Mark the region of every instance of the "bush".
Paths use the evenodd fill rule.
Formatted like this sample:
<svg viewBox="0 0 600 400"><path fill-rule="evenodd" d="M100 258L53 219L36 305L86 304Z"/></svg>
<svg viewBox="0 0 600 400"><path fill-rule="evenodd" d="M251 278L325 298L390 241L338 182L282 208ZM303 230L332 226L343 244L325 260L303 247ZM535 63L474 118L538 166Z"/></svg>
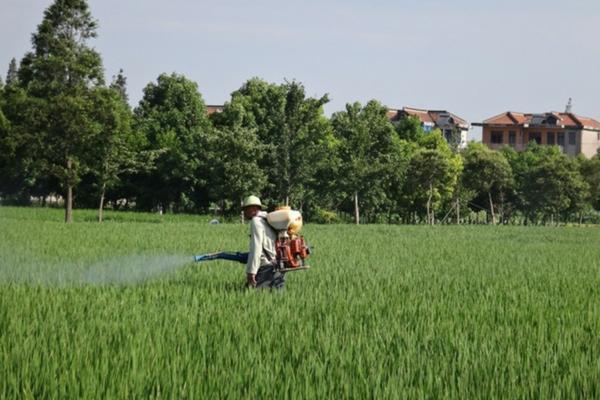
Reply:
<svg viewBox="0 0 600 400"><path fill-rule="evenodd" d="M317 208L311 221L316 223L325 224L339 223L340 221L339 216L333 211L328 210L319 208Z"/></svg>

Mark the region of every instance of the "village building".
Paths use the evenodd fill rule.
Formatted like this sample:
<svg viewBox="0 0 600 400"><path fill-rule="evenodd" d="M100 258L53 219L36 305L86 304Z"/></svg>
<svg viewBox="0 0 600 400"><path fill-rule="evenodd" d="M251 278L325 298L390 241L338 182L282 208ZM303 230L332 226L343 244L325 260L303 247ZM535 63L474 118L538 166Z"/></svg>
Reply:
<svg viewBox="0 0 600 400"><path fill-rule="evenodd" d="M220 113L223 111L224 107L224 105L206 105L206 111L207 115L210 115L214 113Z"/></svg>
<svg viewBox="0 0 600 400"><path fill-rule="evenodd" d="M460 149L466 147L468 139L468 133L470 126L468 122L452 113L444 110L429 110L406 107L400 109L389 109L387 116L392 121L397 121L409 117L415 117L420 121L421 125L425 132L430 132L434 129L439 129L447 142L451 143L455 142Z"/></svg>
<svg viewBox="0 0 600 400"><path fill-rule="evenodd" d="M595 155L600 147L600 122L588 117L581 117L570 112L522 113L508 111L485 120L481 123L474 123L473 126L482 126L482 142L494 150L504 146L510 146L518 151L522 151L530 141L534 141L541 145L556 145L566 154L572 156L582 154L589 158Z"/></svg>

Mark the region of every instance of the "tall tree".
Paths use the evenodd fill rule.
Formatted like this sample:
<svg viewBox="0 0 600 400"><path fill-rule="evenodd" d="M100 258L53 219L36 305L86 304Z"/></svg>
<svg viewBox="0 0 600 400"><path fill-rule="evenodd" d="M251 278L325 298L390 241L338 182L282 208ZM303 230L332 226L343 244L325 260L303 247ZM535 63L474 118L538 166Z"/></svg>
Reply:
<svg viewBox="0 0 600 400"><path fill-rule="evenodd" d="M414 211L419 212L424 207L426 214L428 224L435 224L435 212L445 197L450 197L452 193L452 185L455 174L449 157L440 150L434 149L420 148L413 156L410 161L407 174L406 191L411 194L410 197L413 202L413 207Z"/></svg>
<svg viewBox="0 0 600 400"><path fill-rule="evenodd" d="M161 152L155 161L155 168L150 172L138 176L139 193L136 200L139 207L146 209L161 207L165 210L171 209L177 211L197 209L208 205L207 183L209 168L207 161L209 157L209 145L212 129L206 113L206 109L196 83L179 74L161 74L155 83L149 83L144 90L144 95L134 113L134 128L143 134L148 144L146 150Z"/></svg>
<svg viewBox="0 0 600 400"><path fill-rule="evenodd" d="M464 167L462 177L462 182L465 188L476 193L476 198L485 199L485 204L487 204L492 219L492 223L496 225L496 210L495 203L502 202L506 199L507 193L513 189L513 179L511 167L502 153L491 150L486 146L480 143L470 143L464 153Z"/></svg>
<svg viewBox="0 0 600 400"><path fill-rule="evenodd" d="M95 150L92 163L92 172L97 181L99 198L98 213L98 220L102 223L104 204L107 190L114 188L121 180L123 174L150 170L154 154L142 151L145 142L143 137L131 128L132 120L132 111L122 96L122 92L115 88L98 88L93 92L94 108L94 119L100 122L101 128L95 139Z"/></svg>
<svg viewBox="0 0 600 400"><path fill-rule="evenodd" d="M213 199L221 204L221 208L225 213L228 204L231 211L238 211L241 199L251 193L261 193L266 184L266 172L260 168L259 163L262 154L265 150L265 146L260 142L254 130L238 126L231 128L225 127L216 130L216 134L211 140L210 151L211 157L210 164L210 177L209 182Z"/></svg>
<svg viewBox="0 0 600 400"><path fill-rule="evenodd" d="M600 154L597 155L588 160L583 160L581 167L581 173L586 182L587 182L590 189L590 205L599 212L600 210Z"/></svg>
<svg viewBox="0 0 600 400"><path fill-rule="evenodd" d="M306 96L304 88L300 83L293 81L279 85L271 84L257 78L248 80L238 91L232 92L231 101L225 105L223 112L214 116L215 126L233 128L237 126L255 130L260 142L267 146L259 161L260 168L267 172L268 182L263 194L267 202L294 202L300 206L308 195L307 191L315 182L317 173L325 160L332 141L332 136L329 124L323 113L323 105L328 102L328 97L312 98Z"/></svg>
<svg viewBox="0 0 600 400"><path fill-rule="evenodd" d="M21 86L18 79L11 79L11 83L4 87L0 107L5 120L0 128L0 195L4 196L5 200L17 204L29 204L32 195L44 195L53 184L44 171L39 151L43 145L43 137L31 125L31 121L36 121L43 112L43 108L39 99L29 97L26 92Z"/></svg>
<svg viewBox="0 0 600 400"><path fill-rule="evenodd" d="M16 84L18 81L18 70L17 63L15 58L12 58L9 64L9 65L6 78L6 83L7 85Z"/></svg>
<svg viewBox="0 0 600 400"><path fill-rule="evenodd" d="M95 107L90 95L93 88L103 83L103 69L100 55L92 48L88 46L88 41L96 36L97 22L91 17L86 0L56 0L44 13L44 19L32 37L33 51L26 54L21 63L19 74L20 84L24 86L31 100L30 104L37 109L27 122L30 129L40 136L39 143L43 143L43 148L34 149L48 173L56 177L61 183L65 196L65 222L72 222L73 196L74 189L86 170L94 136L100 131L100 125L91 118Z"/></svg>
<svg viewBox="0 0 600 400"><path fill-rule="evenodd" d="M400 157L401 153L400 142L386 114L388 109L376 101L372 100L363 107L358 102L346 105L346 110L333 114L331 119L335 137L338 142L338 152L340 159L339 174L336 179L337 187L346 199L352 199L355 223L360 224L360 210L373 212L377 210L385 210L389 205L391 183L405 172L405 167Z"/></svg>
<svg viewBox="0 0 600 400"><path fill-rule="evenodd" d="M405 185L403 189L401 201L406 214L421 215L425 212L427 224L435 224L435 215L445 203L450 208L456 201L456 189L458 182L458 177L462 168L462 164L460 156L453 154L448 144L442 136L440 130L435 130L420 137L417 141L417 148L412 151L407 173Z"/></svg>
<svg viewBox="0 0 600 400"><path fill-rule="evenodd" d="M511 160L517 183L516 187L520 200L520 210L526 217L528 221L537 221L552 222L558 219L566 220L580 213L584 208L586 198L589 198L589 187L582 177L576 161L561 153L557 146L539 146L533 142L529 144L526 150L517 154L517 157Z"/></svg>

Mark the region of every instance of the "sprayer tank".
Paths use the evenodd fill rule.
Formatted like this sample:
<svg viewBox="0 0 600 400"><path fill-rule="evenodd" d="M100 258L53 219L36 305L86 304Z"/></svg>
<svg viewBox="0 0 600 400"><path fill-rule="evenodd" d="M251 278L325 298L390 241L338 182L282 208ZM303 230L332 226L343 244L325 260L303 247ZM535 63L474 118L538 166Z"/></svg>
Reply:
<svg viewBox="0 0 600 400"><path fill-rule="evenodd" d="M292 234L297 234L302 227L302 216L300 212L295 210L292 210L288 207L284 207L272 212L267 215L267 221L274 229L279 231L284 230L288 230Z"/></svg>

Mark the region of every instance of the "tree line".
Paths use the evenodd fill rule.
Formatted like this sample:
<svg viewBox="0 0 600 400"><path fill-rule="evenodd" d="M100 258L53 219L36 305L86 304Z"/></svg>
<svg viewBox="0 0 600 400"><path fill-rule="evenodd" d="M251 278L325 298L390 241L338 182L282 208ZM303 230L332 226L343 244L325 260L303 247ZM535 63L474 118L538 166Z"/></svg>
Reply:
<svg viewBox="0 0 600 400"><path fill-rule="evenodd" d="M506 147L496 152L479 143L470 143L465 150L445 140L439 131L424 132L418 120L410 118L390 122L386 107L374 99L366 104L351 103L328 118L322 110L329 97L308 97L302 84L294 80L276 84L252 77L234 92L222 111L209 115L196 83L179 74L163 74L144 88L142 99L133 110L128 103L127 80L122 70L107 84L100 54L88 45L98 29L85 0L56 0L47 10L32 39L32 48L19 63L12 59L4 83L0 82L0 198L3 204L30 204L36 199L43 203L52 195L64 198L66 222L71 222L73 206L98 208L101 221L103 208L152 211L208 213L216 210L225 217L239 214L240 199L249 194L259 194L267 205L289 204L302 210L307 220L319 222L452 223L477 222L500 223L551 223L600 219L600 156L569 158L556 147L531 143L523 153Z"/></svg>

